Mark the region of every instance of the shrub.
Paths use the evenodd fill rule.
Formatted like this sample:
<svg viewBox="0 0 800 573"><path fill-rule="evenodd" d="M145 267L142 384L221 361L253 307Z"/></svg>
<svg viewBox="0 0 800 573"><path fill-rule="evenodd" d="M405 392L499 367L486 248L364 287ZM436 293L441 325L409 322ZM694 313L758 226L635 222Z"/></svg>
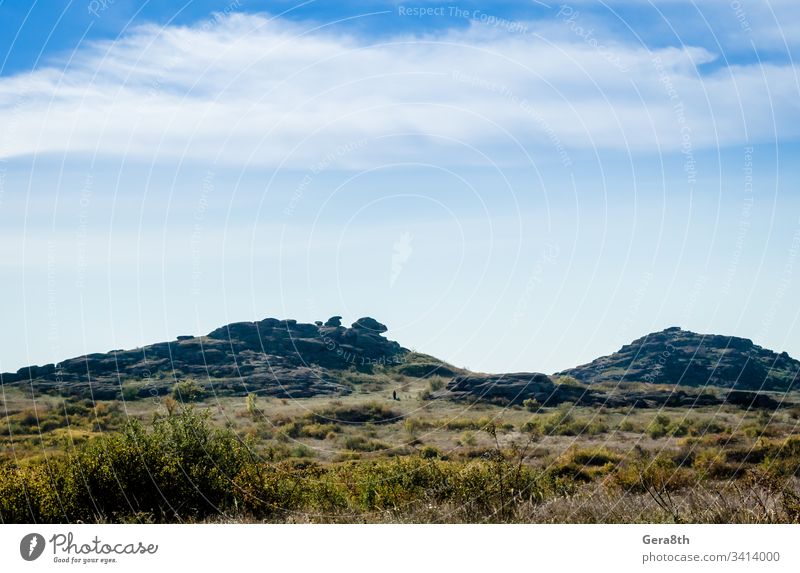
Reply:
<svg viewBox="0 0 800 573"><path fill-rule="evenodd" d="M576 419L571 407L565 404L560 406L550 414L535 416L523 425L521 431L528 433L539 433L545 435L575 436L582 435L598 435L608 432L608 426L602 418L595 417L586 420Z"/></svg>
<svg viewBox="0 0 800 573"><path fill-rule="evenodd" d="M189 379L177 382L173 388L172 395L175 400L186 403L200 401L206 397L207 391L194 380Z"/></svg>
<svg viewBox="0 0 800 573"><path fill-rule="evenodd" d="M524 400L522 404L524 408L531 412L535 412L538 411L540 406L538 402L535 398L529 398Z"/></svg>
<svg viewBox="0 0 800 573"><path fill-rule="evenodd" d="M319 423L329 423L364 424L368 423L383 424L399 421L403 415L388 406L374 401L358 405L344 406L329 408L313 413L310 418Z"/></svg>
<svg viewBox="0 0 800 573"><path fill-rule="evenodd" d="M139 388L135 386L123 386L121 392L122 399L125 401L133 401L139 399Z"/></svg>
<svg viewBox="0 0 800 573"><path fill-rule="evenodd" d="M206 416L188 409L179 415L157 418L149 431L136 421L129 422L122 431L91 440L73 454L53 459L42 465L33 465L26 469L17 468L0 476L0 519L16 521L73 522L119 521L126 517L143 516L159 521L201 517L212 514L232 499L231 480L249 457L248 448L228 431L211 430ZM24 517L20 515L17 493L23 490L30 504Z"/></svg>
<svg viewBox="0 0 800 573"><path fill-rule="evenodd" d="M246 409L248 414L253 420L257 420L259 416L260 412L257 405L257 398L256 394L252 393L248 393L246 400Z"/></svg>
<svg viewBox="0 0 800 573"><path fill-rule="evenodd" d="M477 442L476 438L473 432L466 431L461 434L459 441L462 446L474 446Z"/></svg>
<svg viewBox="0 0 800 573"><path fill-rule="evenodd" d="M775 443L770 443L766 448L766 453L762 466L773 474L783 476L796 476L800 477L800 437L793 436Z"/></svg>
<svg viewBox="0 0 800 573"><path fill-rule="evenodd" d="M445 387L446 379L440 376L434 376L429 379L428 386L431 392L435 392L440 390Z"/></svg>
<svg viewBox="0 0 800 573"><path fill-rule="evenodd" d="M403 427L407 434L411 437L415 437L418 432L423 429L430 427L429 423L421 419L417 418L406 418L403 423Z"/></svg>
<svg viewBox="0 0 800 573"><path fill-rule="evenodd" d="M667 435L671 422L670 417L659 413L651 422L647 427L647 433L651 438L656 439Z"/></svg>
<svg viewBox="0 0 800 573"><path fill-rule="evenodd" d="M643 493L647 491L658 492L672 491L691 486L695 481L689 471L677 465L668 454L660 454L653 457L643 452L639 457L629 460L619 465L613 475L613 482L628 491Z"/></svg>
<svg viewBox="0 0 800 573"><path fill-rule="evenodd" d="M606 448L600 447L596 448L569 448L550 470L557 476L566 476L574 480L588 481L600 475L610 472L622 457Z"/></svg>
<svg viewBox="0 0 800 573"><path fill-rule="evenodd" d="M619 430L625 432L633 432L635 428L633 423L629 420L625 419L620 422L620 423L618 427Z"/></svg>
<svg viewBox="0 0 800 573"><path fill-rule="evenodd" d="M726 461L726 454L722 451L718 449L710 449L702 450L696 453L692 464L699 474L700 478L727 479L733 477L737 472L737 467L725 463Z"/></svg>
<svg viewBox="0 0 800 573"><path fill-rule="evenodd" d="M439 450L432 446L424 446L419 452L420 456L425 459L431 459L440 458L441 454Z"/></svg>
<svg viewBox="0 0 800 573"><path fill-rule="evenodd" d="M326 439L331 433L334 436L341 431L341 427L334 424L308 424L303 426L302 425L298 435L316 439Z"/></svg>
<svg viewBox="0 0 800 573"><path fill-rule="evenodd" d="M346 438L344 444L345 448L354 451L371 452L380 450L384 450L390 448L385 444L375 440L369 440L361 436L351 436Z"/></svg>

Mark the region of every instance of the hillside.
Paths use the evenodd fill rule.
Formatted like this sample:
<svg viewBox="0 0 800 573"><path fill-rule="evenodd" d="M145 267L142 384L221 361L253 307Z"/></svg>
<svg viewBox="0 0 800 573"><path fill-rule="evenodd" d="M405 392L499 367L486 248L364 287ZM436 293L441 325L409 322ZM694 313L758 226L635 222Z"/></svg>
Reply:
<svg viewBox="0 0 800 573"><path fill-rule="evenodd" d="M185 337L136 349L83 356L2 376L0 451L0 522L202 522L220 519L282 521L512 521L530 522L572 519L589 522L632 521L718 522L753 519L754 506L765 512L758 520L797 522L800 467L800 394L755 391L752 367L734 368L744 353L755 366L772 359L785 382L796 362L736 339L703 336L672 329L640 339L604 361L555 375L528 372L488 374L465 371L385 338L386 326L366 317L345 328L335 316L325 323L306 324L277 319L231 324L199 337ZM716 359L717 386L675 384L677 367L663 353L666 347L679 365L690 354L701 368ZM664 491L681 503L666 513L658 501ZM634 380L613 374L633 362ZM768 475L767 491L755 480ZM719 499L733 499L732 505L717 506ZM623 508L609 518L609 507ZM753 391L737 385L743 378Z"/></svg>
<svg viewBox="0 0 800 573"><path fill-rule="evenodd" d="M25 367L14 373L1 374L3 384L30 383L38 392L90 396L96 399L112 399L120 397L121 387L128 389L133 398L167 394L179 380L192 379L211 387L215 393L238 395L254 392L271 396L300 398L321 395L347 394L350 389L339 381L337 375L341 370L367 368L373 365L399 363L409 351L383 337L386 327L370 317L361 318L349 328L341 326L341 317L333 317L324 323L306 324L291 320L266 319L258 322L238 322L217 329L204 336L179 336L176 341L158 343L131 350L119 350L67 359L58 364Z"/></svg>
<svg viewBox="0 0 800 573"><path fill-rule="evenodd" d="M749 339L716 335L699 334L674 327L649 334L632 342L613 354L599 358L587 364L560 372L556 376L570 376L587 384L633 382L700 387L711 386L751 391L787 391L796 387L800 370L800 363L784 352L779 354L756 345Z"/></svg>
<svg viewBox="0 0 800 573"><path fill-rule="evenodd" d="M776 354L742 338L697 334L674 327L642 337L613 354L551 376L539 373L480 374L458 369L435 358L410 351L383 336L388 328L371 317L360 318L347 329L338 316L312 324L270 318L257 322L240 322L227 325L202 336L180 336L177 340L131 349L78 357L43 366L30 366L2 376L3 384L30 385L36 392L104 400L145 398L170 393L180 381L191 380L216 396L243 396L251 393L282 398L336 397L350 394L358 384L360 393L402 386L412 379L437 378L441 383L431 391L431 397L449 400L521 405L528 400L548 406L564 403L587 406L634 407L697 407L731 403L742 406L777 407L778 401L760 392L793 390L800 368L800 363L785 354Z"/></svg>

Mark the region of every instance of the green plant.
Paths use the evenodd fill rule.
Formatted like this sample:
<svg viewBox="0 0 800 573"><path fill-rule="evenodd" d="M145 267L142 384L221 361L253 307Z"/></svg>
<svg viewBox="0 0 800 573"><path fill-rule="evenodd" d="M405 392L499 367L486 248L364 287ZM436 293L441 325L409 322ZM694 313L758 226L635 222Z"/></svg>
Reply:
<svg viewBox="0 0 800 573"><path fill-rule="evenodd" d="M440 390L445 387L446 380L440 376L434 376L430 378L429 377L428 386L431 392L435 392Z"/></svg>
<svg viewBox="0 0 800 573"><path fill-rule="evenodd" d="M248 393L246 400L246 409L248 414L253 420L257 420L260 416L260 412L257 405L257 398L256 394L252 393Z"/></svg>
<svg viewBox="0 0 800 573"><path fill-rule="evenodd" d="M188 379L176 383L174 387L173 386L172 397L177 401L186 403L200 401L206 397L207 393L205 389L194 380Z"/></svg>
<svg viewBox="0 0 800 573"><path fill-rule="evenodd" d="M531 412L535 412L540 409L540 405L536 399L532 397L524 400L522 404L524 408Z"/></svg>
<svg viewBox="0 0 800 573"><path fill-rule="evenodd" d="M634 431L634 425L630 420L626 419L624 419L619 423L618 428L621 431L626 432L630 432Z"/></svg>
<svg viewBox="0 0 800 573"><path fill-rule="evenodd" d="M326 408L315 412L308 417L312 420L321 423L329 423L364 424L368 423L381 424L396 422L402 420L402 414L379 402L374 401L361 404Z"/></svg>
<svg viewBox="0 0 800 573"><path fill-rule="evenodd" d="M474 446L477 442L476 438L473 432L470 431L466 431L461 434L459 441L462 446Z"/></svg>
<svg viewBox="0 0 800 573"><path fill-rule="evenodd" d="M345 439L344 444L345 448L354 451L371 452L379 450L384 450L388 449L388 445L375 440L370 440L362 436L350 436Z"/></svg>
<svg viewBox="0 0 800 573"><path fill-rule="evenodd" d="M427 459L431 459L440 458L441 454L438 449L432 446L425 446L419 450L419 454L422 458Z"/></svg>
<svg viewBox="0 0 800 573"><path fill-rule="evenodd" d="M121 392L122 399L125 401L133 401L139 399L139 388L135 386L123 386Z"/></svg>
<svg viewBox="0 0 800 573"><path fill-rule="evenodd" d="M667 435L671 422L670 417L659 413L651 422L648 426L646 431L651 438L656 439Z"/></svg>

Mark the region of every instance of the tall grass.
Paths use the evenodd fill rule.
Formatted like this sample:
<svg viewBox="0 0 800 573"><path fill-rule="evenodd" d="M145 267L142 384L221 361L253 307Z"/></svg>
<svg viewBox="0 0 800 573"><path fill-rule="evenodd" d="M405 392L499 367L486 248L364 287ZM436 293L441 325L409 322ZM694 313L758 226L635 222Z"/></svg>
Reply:
<svg viewBox="0 0 800 573"><path fill-rule="evenodd" d="M800 517L800 498L797 485L800 451L797 439L765 444L761 462L744 473L745 479L714 482L702 477L709 467L705 457L676 459L663 455L653 457L642 451L627 457L603 448L571 449L547 467L537 468L525 462L528 448L501 447L494 426L495 448L477 459L456 461L440 458L434 448L402 457L320 464L306 458L274 462L256 455L250 445L229 430L213 428L207 416L191 408L155 419L149 427L132 421L120 432L106 434L53 458L0 465L0 522L129 522L264 521L486 522L602 520L605 514L609 521L697 521L727 515L742 521L797 521ZM709 493L714 487L731 494L724 508L701 508L714 499ZM763 515L735 505L757 499L763 502ZM388 418L389 412L368 408L372 415Z"/></svg>

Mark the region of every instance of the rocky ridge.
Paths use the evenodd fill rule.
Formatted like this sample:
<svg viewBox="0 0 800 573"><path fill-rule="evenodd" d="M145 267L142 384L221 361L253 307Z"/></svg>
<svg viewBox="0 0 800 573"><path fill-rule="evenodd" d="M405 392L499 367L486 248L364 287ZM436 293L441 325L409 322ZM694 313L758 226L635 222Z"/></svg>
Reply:
<svg viewBox="0 0 800 573"><path fill-rule="evenodd" d="M238 322L216 329L204 336L179 336L176 341L158 343L131 350L119 350L76 357L57 364L24 367L16 372L1 374L3 384L29 384L38 391L70 395L85 395L100 399L112 399L120 396L122 383L131 384L140 397L168 393L178 380L193 379L211 385L216 392L237 394L251 392L277 396L298 398L330 394L347 394L350 390L332 375L336 371L352 368L367 368L372 365L398 362L408 350L382 336L388 328L370 317L360 318L348 328L341 325L341 317L333 317L324 323L306 324L291 320L266 319L258 322Z"/></svg>
<svg viewBox="0 0 800 573"><path fill-rule="evenodd" d="M694 387L719 387L745 391L766 391L785 392L796 387L800 373L800 362L792 358L785 352L779 354L756 345L750 339L717 335L704 335L673 327L649 334L632 342L613 354L599 358L589 363L557 373L556 376L569 376L587 384L636 382Z"/></svg>
<svg viewBox="0 0 800 573"><path fill-rule="evenodd" d="M487 401L505 405L529 402L547 406L563 403L613 407L693 407L731 404L742 407L774 408L789 402L782 394L796 388L800 364L785 353L777 354L742 338L697 334L674 327L639 338L613 354L550 376L540 373L482 374L465 371L425 355L411 352L383 336L388 327L367 316L344 328L338 315L323 322L308 324L270 318L255 322L234 322L202 336L180 336L175 340L133 349L86 355L43 366L29 366L12 373L0 374L3 384L25 385L38 392L106 399L146 397L168 393L182 380L193 379L216 394L239 395L250 393L291 398L348 394L353 389L342 374L355 369L368 376L376 366L389 366L393 374L415 378L444 377L445 388L431 393L431 397L461 401Z"/></svg>

